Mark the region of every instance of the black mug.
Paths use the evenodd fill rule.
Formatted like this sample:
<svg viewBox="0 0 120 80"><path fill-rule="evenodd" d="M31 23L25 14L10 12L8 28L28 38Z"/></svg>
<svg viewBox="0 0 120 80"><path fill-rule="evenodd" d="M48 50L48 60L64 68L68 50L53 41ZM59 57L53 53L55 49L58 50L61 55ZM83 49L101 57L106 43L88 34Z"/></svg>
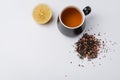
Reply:
<svg viewBox="0 0 120 80"><path fill-rule="evenodd" d="M83 32L84 28L85 30L86 19L85 21L85 16L89 14L91 12L91 8L88 6L86 7L82 10L81 10L74 6L69 6L65 8L62 10L62 11L59 15L57 22L58 30L59 28L60 32L67 36L72 37L74 37L78 35ZM82 21L79 25L74 27L70 27L63 23L62 19L61 21L61 15L63 14L63 10L64 11L69 8L74 8L79 11L79 12L82 16Z"/></svg>

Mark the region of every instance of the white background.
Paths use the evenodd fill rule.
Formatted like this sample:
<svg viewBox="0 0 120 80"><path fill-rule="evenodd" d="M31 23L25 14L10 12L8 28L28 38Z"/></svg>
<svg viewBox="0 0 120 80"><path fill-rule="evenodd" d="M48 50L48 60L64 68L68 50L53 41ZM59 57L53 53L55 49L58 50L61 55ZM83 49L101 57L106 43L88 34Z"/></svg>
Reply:
<svg viewBox="0 0 120 80"><path fill-rule="evenodd" d="M120 71L120 52L119 45L115 46L116 52L111 52L110 54L106 54L106 58L105 58L101 60L97 59L93 60L95 66L90 62L86 61L82 61L78 58L76 53L74 53L74 48L73 46L76 41L80 38L82 34L74 38L70 38L65 36L60 33L57 27L57 19L58 15L63 8L70 5L74 5L82 9L86 6L91 6L92 10L91 14L86 17L87 21L86 30L88 27L92 27L95 29L89 33L93 33L104 32L107 34L107 38L115 42L120 43L120 36L119 38L120 30L120 0L1 0L0 3L0 80L120 80L120 75L119 77ZM32 15L32 11L35 6L40 3L44 3L48 4L51 8L53 12L53 20L49 23L45 25L39 25L33 20ZM78 67L78 63L84 65L84 67ZM72 60L72 64L70 63Z"/></svg>

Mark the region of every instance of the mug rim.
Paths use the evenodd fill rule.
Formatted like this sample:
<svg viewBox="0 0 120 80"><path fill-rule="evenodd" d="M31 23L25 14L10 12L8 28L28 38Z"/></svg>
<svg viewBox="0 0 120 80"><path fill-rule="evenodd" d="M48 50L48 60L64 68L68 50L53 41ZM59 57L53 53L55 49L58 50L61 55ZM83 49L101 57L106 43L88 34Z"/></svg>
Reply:
<svg viewBox="0 0 120 80"><path fill-rule="evenodd" d="M85 16L82 10L81 11L78 7L71 5L72 6L68 6L64 8L61 12L59 16L59 19L62 25L67 28L70 29L76 29L82 26L85 20ZM69 8L74 8L78 10L82 15L83 19L80 25L79 25L75 27L70 27L64 24L62 20L61 19L61 18L63 11L64 11Z"/></svg>

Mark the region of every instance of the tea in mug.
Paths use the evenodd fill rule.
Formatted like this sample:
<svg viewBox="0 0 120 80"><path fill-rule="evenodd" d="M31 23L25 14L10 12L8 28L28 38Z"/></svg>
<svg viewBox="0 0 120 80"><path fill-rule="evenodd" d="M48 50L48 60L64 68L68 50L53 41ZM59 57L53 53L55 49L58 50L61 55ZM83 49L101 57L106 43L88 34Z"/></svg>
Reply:
<svg viewBox="0 0 120 80"><path fill-rule="evenodd" d="M62 12L61 17L61 19L64 25L68 26L66 27L71 27L72 28L77 27L82 23L83 19L82 13L80 13L80 11L75 8L71 7L66 9Z"/></svg>

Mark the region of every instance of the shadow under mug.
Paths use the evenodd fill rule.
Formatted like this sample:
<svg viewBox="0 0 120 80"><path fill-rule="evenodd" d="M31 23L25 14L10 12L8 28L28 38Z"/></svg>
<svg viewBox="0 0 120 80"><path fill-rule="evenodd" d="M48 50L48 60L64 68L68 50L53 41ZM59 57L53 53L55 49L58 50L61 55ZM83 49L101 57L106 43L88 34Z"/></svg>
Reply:
<svg viewBox="0 0 120 80"><path fill-rule="evenodd" d="M58 18L57 23L58 28L60 31L62 33L67 36L72 37L74 37L78 35L83 32L84 28L85 30L86 19L85 21L85 16L89 14L91 12L91 8L88 6L86 7L82 10L81 10L74 6L69 6L64 9L63 10L60 14ZM61 18L61 16L64 10L68 8L72 8L70 7L77 9L81 14L83 18L82 23L80 25L73 28L70 27L65 25L62 21Z"/></svg>

